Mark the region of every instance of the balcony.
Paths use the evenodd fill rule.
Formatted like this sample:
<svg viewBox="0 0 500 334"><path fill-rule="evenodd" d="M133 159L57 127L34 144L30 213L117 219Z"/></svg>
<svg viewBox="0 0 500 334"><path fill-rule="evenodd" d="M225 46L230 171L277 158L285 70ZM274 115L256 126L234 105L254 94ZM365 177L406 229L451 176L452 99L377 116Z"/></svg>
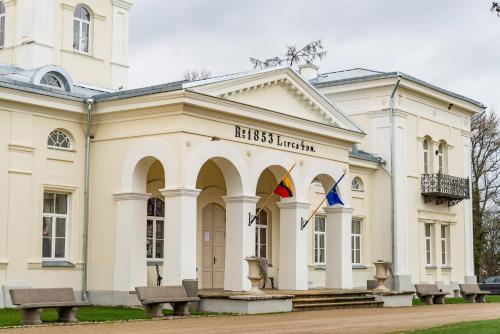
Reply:
<svg viewBox="0 0 500 334"><path fill-rule="evenodd" d="M457 177L439 173L434 174L422 174L421 179L421 193L424 198L425 204L434 200L437 205L447 202L449 207L457 204L464 199L468 199L470 197L469 186L469 179Z"/></svg>

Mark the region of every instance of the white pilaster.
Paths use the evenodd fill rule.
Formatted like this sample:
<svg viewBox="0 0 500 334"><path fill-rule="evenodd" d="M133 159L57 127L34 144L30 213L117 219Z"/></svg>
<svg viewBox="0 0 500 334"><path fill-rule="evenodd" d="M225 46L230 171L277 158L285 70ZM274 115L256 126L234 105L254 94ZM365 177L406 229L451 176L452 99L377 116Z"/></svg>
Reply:
<svg viewBox="0 0 500 334"><path fill-rule="evenodd" d="M244 258L254 255L255 243L255 222L252 226L248 226L249 213L255 215L256 204L259 197L240 195L242 196L228 196L222 197L226 204L226 235L225 258L224 290L237 291L248 291L251 287L250 282L247 277L248 275L248 265Z"/></svg>
<svg viewBox="0 0 500 334"><path fill-rule="evenodd" d="M164 189L160 191L165 197L165 226L164 233L165 247L163 271L164 275L164 285L181 285L183 279L196 279L196 236L197 214L197 200L200 190L194 189L179 188L177 189Z"/></svg>
<svg viewBox="0 0 500 334"><path fill-rule="evenodd" d="M309 203L298 202L293 199L283 200L277 204L280 209L280 232L279 275L279 289L304 290L308 290L308 271L307 258L308 254L307 241L307 229L301 230L301 218L306 219Z"/></svg>
<svg viewBox="0 0 500 334"><path fill-rule="evenodd" d="M473 227L472 204L472 200L470 199L463 200L464 220L464 257L465 273L464 282L469 283L475 283L477 279L474 273L473 241ZM471 149L472 151L470 133L463 131L462 134L463 146L462 150L463 172L463 177L469 178L469 194L472 199L471 169Z"/></svg>
<svg viewBox="0 0 500 334"><path fill-rule="evenodd" d="M351 233L352 215L353 209L341 206L324 207L326 215L326 269L326 288L342 288L349 289L353 287L352 280L351 239Z"/></svg>
<svg viewBox="0 0 500 334"><path fill-rule="evenodd" d="M147 273L146 250L145 242L146 240L146 210L147 200L152 194L131 192L129 193L118 193L113 195L117 203L116 241L115 248L114 279L114 284L113 291L126 294L137 286L147 286Z"/></svg>

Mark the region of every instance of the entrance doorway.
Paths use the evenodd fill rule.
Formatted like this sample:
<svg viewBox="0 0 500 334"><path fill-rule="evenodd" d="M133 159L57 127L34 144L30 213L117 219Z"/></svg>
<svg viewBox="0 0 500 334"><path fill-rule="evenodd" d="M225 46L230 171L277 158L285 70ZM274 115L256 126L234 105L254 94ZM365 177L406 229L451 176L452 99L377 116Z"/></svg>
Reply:
<svg viewBox="0 0 500 334"><path fill-rule="evenodd" d="M205 206L202 211L202 288L209 289L222 289L224 286L225 249L225 210L217 204L212 203Z"/></svg>

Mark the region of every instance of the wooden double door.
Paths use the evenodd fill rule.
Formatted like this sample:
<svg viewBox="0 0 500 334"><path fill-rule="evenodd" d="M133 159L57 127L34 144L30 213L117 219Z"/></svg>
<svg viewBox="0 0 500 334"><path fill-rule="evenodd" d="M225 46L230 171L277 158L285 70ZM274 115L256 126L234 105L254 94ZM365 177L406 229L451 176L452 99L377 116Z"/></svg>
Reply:
<svg viewBox="0 0 500 334"><path fill-rule="evenodd" d="M207 289L222 289L224 285L225 251L225 210L220 206L214 203L212 203L205 206L202 211L202 288Z"/></svg>

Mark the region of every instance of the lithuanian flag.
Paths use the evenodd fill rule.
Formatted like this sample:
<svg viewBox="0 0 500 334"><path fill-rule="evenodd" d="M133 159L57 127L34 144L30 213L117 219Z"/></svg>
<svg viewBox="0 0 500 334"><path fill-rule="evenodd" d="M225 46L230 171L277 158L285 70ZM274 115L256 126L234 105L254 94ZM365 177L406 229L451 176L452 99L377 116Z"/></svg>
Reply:
<svg viewBox="0 0 500 334"><path fill-rule="evenodd" d="M290 181L287 175L278 185L274 191L272 192L278 195L282 198L286 198L294 196L293 195L293 189Z"/></svg>

